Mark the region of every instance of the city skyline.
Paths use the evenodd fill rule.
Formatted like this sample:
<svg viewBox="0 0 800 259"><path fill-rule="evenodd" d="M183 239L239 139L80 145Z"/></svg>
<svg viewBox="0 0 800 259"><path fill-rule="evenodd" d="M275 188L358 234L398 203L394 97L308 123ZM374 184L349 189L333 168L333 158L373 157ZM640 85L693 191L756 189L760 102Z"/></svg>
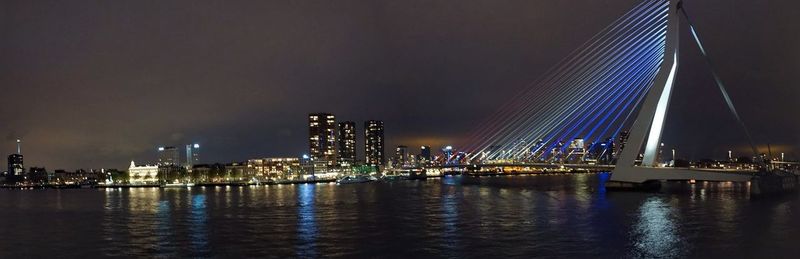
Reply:
<svg viewBox="0 0 800 259"><path fill-rule="evenodd" d="M222 24L224 16L209 9L210 3L191 4L185 13L171 10L173 3L157 5L131 3L130 10L101 5L74 4L63 6L7 0L1 8L14 15L3 16L1 30L9 36L0 43L0 82L5 92L0 114L7 122L0 124L0 150L5 156L14 152L14 139L25 140L25 165L49 168L124 168L131 160L154 161L153 147L202 143L204 160L224 162L259 157L295 157L308 152L304 115L315 112L328 112L350 121L384 120L386 127L386 147L390 150L399 145L440 147L446 145L463 146L467 135L503 102L545 73L548 68L626 9L633 1L577 5L515 2L494 11L495 21L481 18L492 13L477 3L467 3L454 11L442 6L419 7L402 3L341 4L315 9L309 2L298 6L271 6L279 13L302 11L317 18L299 21L294 17L257 15L258 6L226 5L223 13L241 15ZM695 17L720 73L762 149L768 141L774 154L783 152L797 159L799 122L785 116L800 95L798 88L786 84L800 66L790 46L800 42L792 32L799 26L789 22L793 3L754 3L739 1L729 4L693 1L685 3L701 16ZM748 147L713 86L713 82L689 37L681 37L683 61L663 141L678 148L678 154L687 158L722 157L729 148L744 154ZM580 22L562 15L568 11L586 18ZM209 18L216 25L203 30L201 17ZM274 22L294 22L292 28L273 27ZM383 10L384 17L371 16L372 7ZM226 30L250 23L253 29ZM768 13L772 15L739 15L745 12ZM192 44L198 38L215 39ZM364 143L360 133L356 143ZM733 26L720 26L735 20ZM293 46L286 42L304 42ZM35 22L24 17L38 17Z"/></svg>

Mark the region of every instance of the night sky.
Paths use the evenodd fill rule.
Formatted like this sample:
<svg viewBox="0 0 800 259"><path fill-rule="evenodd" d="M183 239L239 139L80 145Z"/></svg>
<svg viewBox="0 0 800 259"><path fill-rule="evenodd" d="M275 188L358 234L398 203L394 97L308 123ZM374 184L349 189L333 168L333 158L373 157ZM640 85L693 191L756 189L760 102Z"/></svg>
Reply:
<svg viewBox="0 0 800 259"><path fill-rule="evenodd" d="M157 145L202 144L202 162L230 162L259 157L298 156L307 152L307 113L332 112L339 121L354 120L362 132L364 119L385 120L388 154L399 144L410 145L415 154L419 145L463 144L461 140L508 99L636 3L630 0L525 1L382 1L90 1L0 0L0 151L2 155L15 152L14 138L23 138L26 167L45 166L49 169L101 168L126 168L131 161L155 162ZM800 72L800 5L797 1L695 0L684 3L733 99L759 144L772 143L773 152L785 152L790 159L800 156L800 88L795 80ZM729 148L746 155L748 142L727 109L698 50L689 37L688 29L682 26L680 68L663 140L668 147L677 147L679 157L694 159L709 157L722 158Z"/></svg>

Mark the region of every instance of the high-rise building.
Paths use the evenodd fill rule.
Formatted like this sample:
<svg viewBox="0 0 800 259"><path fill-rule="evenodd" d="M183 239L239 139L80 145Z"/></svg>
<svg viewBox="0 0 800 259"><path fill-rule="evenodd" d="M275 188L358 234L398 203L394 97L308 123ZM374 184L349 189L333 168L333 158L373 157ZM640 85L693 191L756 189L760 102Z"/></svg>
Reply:
<svg viewBox="0 0 800 259"><path fill-rule="evenodd" d="M312 160L323 161L329 166L335 165L337 161L336 150L336 122L334 114L322 113L317 113L315 114L309 114L309 143L310 150L309 154Z"/></svg>
<svg viewBox="0 0 800 259"><path fill-rule="evenodd" d="M338 137L339 153L340 165L353 165L356 160L356 126L355 122L350 121L346 121L338 124Z"/></svg>
<svg viewBox="0 0 800 259"><path fill-rule="evenodd" d="M171 146L166 147L158 147L158 165L163 166L180 166L180 153L178 148Z"/></svg>
<svg viewBox="0 0 800 259"><path fill-rule="evenodd" d="M408 161L408 147L403 145L400 145L396 147L396 148L394 160L393 162L395 167L401 167L407 163Z"/></svg>
<svg viewBox="0 0 800 259"><path fill-rule="evenodd" d="M21 140L17 138L16 142L17 146L17 153L8 156L8 176L13 180L23 176L24 174L24 169L23 156L21 153Z"/></svg>
<svg viewBox="0 0 800 259"><path fill-rule="evenodd" d="M8 175L11 176L20 176L24 174L24 169L23 156L20 154L12 154L8 156Z"/></svg>
<svg viewBox="0 0 800 259"><path fill-rule="evenodd" d="M384 140L384 125L383 121L373 120L365 121L365 164L370 165L385 165Z"/></svg>
<svg viewBox="0 0 800 259"><path fill-rule="evenodd" d="M443 158L445 164L451 164L452 161L454 157L453 156L454 149L453 147L448 145L442 148Z"/></svg>
<svg viewBox="0 0 800 259"><path fill-rule="evenodd" d="M186 169L191 169L195 164L199 164L199 148L200 148L199 144L194 143L196 144L190 144L185 146L186 150L186 160L184 165Z"/></svg>
<svg viewBox="0 0 800 259"><path fill-rule="evenodd" d="M420 162L427 162L431 161L431 151L430 146L421 146L420 153Z"/></svg>

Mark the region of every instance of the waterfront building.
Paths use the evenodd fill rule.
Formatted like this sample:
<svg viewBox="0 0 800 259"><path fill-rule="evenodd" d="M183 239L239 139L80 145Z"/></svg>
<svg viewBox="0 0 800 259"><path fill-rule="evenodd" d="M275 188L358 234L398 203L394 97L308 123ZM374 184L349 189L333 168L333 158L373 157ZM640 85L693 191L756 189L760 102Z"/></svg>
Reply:
<svg viewBox="0 0 800 259"><path fill-rule="evenodd" d="M145 165L137 166L132 160L130 166L128 170L129 176L129 182L133 185L154 184L158 183L158 178L159 166L155 165Z"/></svg>
<svg viewBox="0 0 800 259"><path fill-rule="evenodd" d="M266 158L252 159L248 160L247 165L248 169L253 172L256 178L261 180L276 179L289 179L301 174L303 172L299 158L286 157L282 158Z"/></svg>
<svg viewBox="0 0 800 259"><path fill-rule="evenodd" d="M247 162L233 162L231 163L225 164L225 170L227 181L248 181L254 178L255 176L252 170L248 170Z"/></svg>
<svg viewBox="0 0 800 259"><path fill-rule="evenodd" d="M158 165L158 177L160 181L165 181L169 183L173 183L182 182L188 181L188 169L181 165L173 165Z"/></svg>
<svg viewBox="0 0 800 259"><path fill-rule="evenodd" d="M381 166L385 164L384 141L384 125L383 121L375 120L370 120L365 122L365 164L375 166Z"/></svg>
<svg viewBox="0 0 800 259"><path fill-rule="evenodd" d="M167 146L169 147L158 147L158 165L163 166L180 165L180 153L177 147Z"/></svg>
<svg viewBox="0 0 800 259"><path fill-rule="evenodd" d="M218 163L213 164L200 164L194 165L189 175L194 182L198 182L202 183L207 182L219 182L224 180L226 175L225 165Z"/></svg>
<svg viewBox="0 0 800 259"><path fill-rule="evenodd" d="M312 160L319 161L325 161L326 165L333 166L337 162L336 149L336 123L334 114L324 113L315 113L313 114L309 114L309 154Z"/></svg>
<svg viewBox="0 0 800 259"><path fill-rule="evenodd" d="M50 176L47 172L45 168L41 167L31 167L29 170L28 174L30 183L37 184L45 184L50 182Z"/></svg>
<svg viewBox="0 0 800 259"><path fill-rule="evenodd" d="M339 166L348 166L353 165L356 161L356 126L355 122L350 121L346 121L338 124L339 160Z"/></svg>

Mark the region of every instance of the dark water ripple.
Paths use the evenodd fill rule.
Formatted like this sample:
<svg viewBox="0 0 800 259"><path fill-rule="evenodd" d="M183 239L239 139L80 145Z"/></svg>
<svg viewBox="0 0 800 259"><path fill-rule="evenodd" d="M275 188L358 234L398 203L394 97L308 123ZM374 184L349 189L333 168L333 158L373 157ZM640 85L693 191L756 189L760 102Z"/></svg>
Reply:
<svg viewBox="0 0 800 259"><path fill-rule="evenodd" d="M797 218L800 212L800 195L794 194L779 198L750 200L745 184L674 184L661 193L606 192L598 186L607 175L562 175L558 176L526 176L483 178L479 184L467 184L457 177L432 180L344 185L327 184L248 187L215 187L183 189L129 189L0 191L0 258L39 257L205 257L313 258L317 257L446 258L559 257L574 258L657 258L796 257L800 249L800 225Z"/></svg>

